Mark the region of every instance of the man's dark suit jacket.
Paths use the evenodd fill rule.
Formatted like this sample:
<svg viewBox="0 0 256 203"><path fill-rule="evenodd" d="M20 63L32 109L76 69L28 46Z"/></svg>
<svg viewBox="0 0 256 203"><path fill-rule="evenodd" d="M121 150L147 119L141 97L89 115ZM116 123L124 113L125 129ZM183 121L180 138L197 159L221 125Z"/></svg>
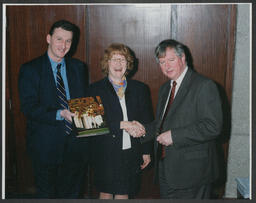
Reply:
<svg viewBox="0 0 256 203"><path fill-rule="evenodd" d="M218 176L218 166L215 141L222 129L222 110L220 97L215 83L212 81L188 68L188 70L182 82L164 122L162 132L171 130L173 145L167 146L166 148L166 155L164 159L165 164L164 169L170 187L175 188L187 188L210 183L214 181ZM149 132L151 137L155 137L161 122L161 118L170 87L170 81L168 81L160 87L156 114L156 118L154 124L146 125L146 131ZM155 141L155 155L157 156L156 150L159 144ZM147 141L148 137L143 141Z"/></svg>
<svg viewBox="0 0 256 203"><path fill-rule="evenodd" d="M68 137L65 133L64 128L64 122L56 120L56 114L57 110L62 109L57 99L56 85L50 62L47 53L21 66L19 77L19 89L21 110L27 118L27 149L33 160L38 161L44 164L52 164L61 163L63 159L64 150L66 150L67 157L65 158L75 161L86 160L87 158L89 144L88 144L86 139L75 138L75 130ZM69 87L70 98L84 97L87 84L85 75L86 73L84 63L76 59L69 58L65 58L67 78Z"/></svg>

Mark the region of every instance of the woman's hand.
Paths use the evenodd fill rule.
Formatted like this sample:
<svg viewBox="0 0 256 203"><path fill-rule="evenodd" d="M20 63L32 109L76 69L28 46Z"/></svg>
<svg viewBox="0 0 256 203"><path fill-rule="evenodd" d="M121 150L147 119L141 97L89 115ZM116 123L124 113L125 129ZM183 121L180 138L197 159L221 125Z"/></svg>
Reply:
<svg viewBox="0 0 256 203"><path fill-rule="evenodd" d="M144 135L145 135L145 129L139 122L135 121L132 122L128 121L121 121L120 124L120 129L124 129L126 131L133 137L140 137Z"/></svg>
<svg viewBox="0 0 256 203"><path fill-rule="evenodd" d="M141 169L143 169L148 166L148 165L151 161L150 155L148 154L144 154L143 157L143 164L141 165Z"/></svg>

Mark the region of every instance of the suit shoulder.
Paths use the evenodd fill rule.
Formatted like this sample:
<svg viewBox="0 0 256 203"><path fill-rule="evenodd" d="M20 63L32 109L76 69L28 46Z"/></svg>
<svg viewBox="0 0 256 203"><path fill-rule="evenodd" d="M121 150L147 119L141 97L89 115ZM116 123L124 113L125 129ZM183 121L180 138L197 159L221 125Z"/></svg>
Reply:
<svg viewBox="0 0 256 203"><path fill-rule="evenodd" d="M201 91L208 88L205 87L210 87L216 89L217 89L217 85L216 82L215 82L211 79L203 75L196 72L194 72L192 76L191 82L190 84L190 88L195 89L197 89L197 91Z"/></svg>
<svg viewBox="0 0 256 203"><path fill-rule="evenodd" d="M75 58L69 58L69 59L72 63L81 64L79 65L84 65L85 63L79 59Z"/></svg>
<svg viewBox="0 0 256 203"><path fill-rule="evenodd" d="M170 80L169 80L165 82L160 86L159 90L160 92L163 88L164 90L166 86L170 86Z"/></svg>
<svg viewBox="0 0 256 203"><path fill-rule="evenodd" d="M133 80L129 79L127 81L128 85L131 85L132 87L141 88L149 88L149 86L145 83L137 80Z"/></svg>
<svg viewBox="0 0 256 203"><path fill-rule="evenodd" d="M98 88L104 86L104 83L105 79L100 79L102 80L99 80L90 84L89 87L90 88Z"/></svg>
<svg viewBox="0 0 256 203"><path fill-rule="evenodd" d="M72 67L78 69L82 71L86 70L86 68L87 68L85 63L84 62L80 60L75 58L67 57L66 59L65 57L66 63L67 64L71 64Z"/></svg>
<svg viewBox="0 0 256 203"><path fill-rule="evenodd" d="M21 65L20 72L25 71L33 72L37 73L35 72L40 72L42 69L43 65L47 59L46 57L45 59L45 55L43 55L38 57L37 57Z"/></svg>
<svg viewBox="0 0 256 203"><path fill-rule="evenodd" d="M29 66L39 64L41 64L44 59L45 61L44 55L38 57L31 59L31 60L26 62L23 64L21 65L24 66Z"/></svg>
<svg viewBox="0 0 256 203"><path fill-rule="evenodd" d="M211 79L199 73L193 71L193 77L192 77L194 81L194 82L203 83L213 83L215 82Z"/></svg>
<svg viewBox="0 0 256 203"><path fill-rule="evenodd" d="M104 79L101 79L101 80L91 83L88 88L88 95L92 95L90 96L101 94L102 92L103 91L104 91L106 84L104 81Z"/></svg>

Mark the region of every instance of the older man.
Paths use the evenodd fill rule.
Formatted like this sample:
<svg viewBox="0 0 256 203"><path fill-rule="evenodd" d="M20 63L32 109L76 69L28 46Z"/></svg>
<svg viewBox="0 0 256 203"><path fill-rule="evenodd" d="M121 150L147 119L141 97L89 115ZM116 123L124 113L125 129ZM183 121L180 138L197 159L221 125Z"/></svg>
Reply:
<svg viewBox="0 0 256 203"><path fill-rule="evenodd" d="M155 122L145 125L147 137L143 138L146 141L156 137L155 142L156 165L158 170L158 175L160 186L160 194L162 199L201 199L210 198L211 188L212 183L218 176L218 170L216 148L216 139L220 133L222 128L222 111L221 102L218 90L215 83L211 80L197 73L188 66L186 52L187 48L182 43L169 39L161 42L155 49L155 55L158 63L163 74L170 79L160 87ZM134 121L133 136L138 137L142 135L143 131L138 129L139 123Z"/></svg>

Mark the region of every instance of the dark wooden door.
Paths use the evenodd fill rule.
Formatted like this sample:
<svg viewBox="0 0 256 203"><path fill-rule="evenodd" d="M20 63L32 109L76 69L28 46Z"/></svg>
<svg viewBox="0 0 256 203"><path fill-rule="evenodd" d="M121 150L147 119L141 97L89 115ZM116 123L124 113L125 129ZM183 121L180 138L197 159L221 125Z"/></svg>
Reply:
<svg viewBox="0 0 256 203"><path fill-rule="evenodd" d="M219 84L223 99L227 101L224 111L228 113L232 89L232 63L234 55L234 41L236 18L236 6L232 5L153 5L143 4L139 5L97 5L39 6L7 6L7 36L6 97L6 119L8 123L6 123L6 188L12 192L27 193L33 192L33 182L30 163L25 152L25 119L20 112L17 88L17 80L19 68L21 64L43 53L46 49L46 34L53 21L64 18L73 22L79 26L81 32L79 45L75 56L88 64L91 83L102 78L99 62L104 50L110 43L119 42L128 45L135 53L138 60L138 72L132 77L149 85L151 92L154 110L157 102L158 89L163 82L167 80L162 74L154 58L154 49L159 42L168 38L174 38L184 43L189 47L193 57L194 68L199 72L211 78ZM152 184L153 168L143 172L143 180L141 186L141 191L137 198L147 198L151 199L159 197L158 188ZM228 139L220 143L227 152ZM229 134L228 125L224 134Z"/></svg>

